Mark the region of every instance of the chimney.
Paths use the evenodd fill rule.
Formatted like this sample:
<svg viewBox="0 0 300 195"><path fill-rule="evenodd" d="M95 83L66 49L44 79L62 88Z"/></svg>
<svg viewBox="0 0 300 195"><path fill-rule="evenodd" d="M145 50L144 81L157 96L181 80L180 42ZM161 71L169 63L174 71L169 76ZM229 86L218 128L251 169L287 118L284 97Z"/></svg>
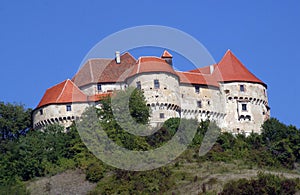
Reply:
<svg viewBox="0 0 300 195"><path fill-rule="evenodd" d="M115 54L115 59L117 64L120 64L121 62L120 56L120 52L118 51L116 51Z"/></svg>
<svg viewBox="0 0 300 195"><path fill-rule="evenodd" d="M162 55L161 58L165 60L171 67L172 65L172 58L173 58L171 54L166 50L165 50Z"/></svg>
<svg viewBox="0 0 300 195"><path fill-rule="evenodd" d="M214 70L214 65L210 65L210 74L212 74Z"/></svg>

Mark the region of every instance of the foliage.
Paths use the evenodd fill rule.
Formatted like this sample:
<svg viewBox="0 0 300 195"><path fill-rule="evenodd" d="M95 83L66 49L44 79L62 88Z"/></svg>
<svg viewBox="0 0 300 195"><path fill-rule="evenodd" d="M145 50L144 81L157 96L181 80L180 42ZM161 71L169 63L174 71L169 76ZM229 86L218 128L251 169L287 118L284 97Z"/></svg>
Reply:
<svg viewBox="0 0 300 195"><path fill-rule="evenodd" d="M240 179L235 181L231 181L225 184L223 191L219 194L223 195L227 195L254 194L268 194L272 195L279 194L295 194L295 192L300 189L297 189L297 183L299 186L300 180L298 179L290 179L282 178L278 176L270 174L259 173L258 175L258 179L249 179L251 180L244 179Z"/></svg>
<svg viewBox="0 0 300 195"><path fill-rule="evenodd" d="M104 170L105 168L98 162L94 162L96 163L92 163L87 167L86 172L86 179L92 182L97 182L101 179L103 178L104 174Z"/></svg>
<svg viewBox="0 0 300 195"><path fill-rule="evenodd" d="M137 123L146 124L150 123L149 122L150 114L150 109L146 104L145 96L144 95L142 91L137 89L134 89L131 94L129 100L129 108L131 116L135 119Z"/></svg>
<svg viewBox="0 0 300 195"><path fill-rule="evenodd" d="M287 126L279 122L277 119L271 118L264 123L262 127L262 134L260 135L255 133L251 133L247 138L244 134L239 134L234 136L229 133L222 133L219 137L215 145L204 158L213 161L218 161L231 162L234 160L242 160L246 163L252 165L256 165L259 167L272 167L293 169L296 163L300 161L299 155L300 151L300 131L293 126Z"/></svg>
<svg viewBox="0 0 300 195"><path fill-rule="evenodd" d="M10 138L14 138L18 137L20 133L21 133L27 129L30 128L31 122L31 109L26 109L25 110L24 105L7 103L0 102L0 139L4 140L5 139Z"/></svg>
<svg viewBox="0 0 300 195"><path fill-rule="evenodd" d="M93 190L90 194L154 194L158 193L160 194L168 190L174 183L170 180L171 172L169 168L164 167L153 170L149 171L138 172L119 170L115 170L115 174L107 179L109 180L99 182L97 188Z"/></svg>
<svg viewBox="0 0 300 195"><path fill-rule="evenodd" d="M24 136L19 132L30 127L30 109L26 110L23 106L17 105L0 103L0 125L1 129L0 148L1 155L0 162L0 191L10 194L28 194L23 182L38 177L59 173L67 169L80 168L86 172L86 177L89 181L98 182L98 187L90 194L107 193L126 193L130 194L139 191L150 194L166 192L174 183L172 177L173 171L170 167L166 167L144 172L122 171L105 165L90 152L82 141L75 125L71 126L68 132L64 132L64 128L58 125L48 126L41 131L30 130ZM231 162L239 160L252 166L294 169L296 163L300 163L300 132L295 126L287 126L281 123L277 119L271 118L262 125L263 131L261 135L253 133L248 136L242 135L233 135L229 133L221 133L212 149L205 156L199 157L198 152L204 137L209 130L221 131L214 122L206 121L201 121L193 140L188 149L175 162L176 168L180 167L181 161L188 162L196 161L200 165L204 160L213 161ZM150 136L136 136L124 130L116 121L112 110L111 99L107 98L101 101L101 109L91 107L84 112L82 124L88 128L103 128L109 137L118 144L131 150L148 150L160 147L173 137L182 124L192 124L194 120L181 120L177 118L169 118L160 129ZM227 184L222 193L230 192L234 193L241 189L250 192L292 193L297 188L293 180L280 179L274 176L260 175L258 180L243 180ZM129 112L137 124L147 125L150 114L142 92L135 89L129 98ZM129 95L125 93L119 95L120 101ZM127 118L126 114L120 111L120 117ZM131 127L132 123L125 120L127 127ZM264 183L266 187L264 188L259 182Z"/></svg>

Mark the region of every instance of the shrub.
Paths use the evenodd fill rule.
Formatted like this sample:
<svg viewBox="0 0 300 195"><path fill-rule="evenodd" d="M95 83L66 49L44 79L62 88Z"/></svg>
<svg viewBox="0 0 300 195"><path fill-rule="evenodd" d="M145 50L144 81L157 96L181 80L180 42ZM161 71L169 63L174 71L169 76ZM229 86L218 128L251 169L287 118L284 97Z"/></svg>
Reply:
<svg viewBox="0 0 300 195"><path fill-rule="evenodd" d="M244 179L240 179L235 181L231 181L226 184L225 185L222 192L219 194L223 195L227 195L253 194L268 194L272 195L277 194L294 194L297 190L297 182L299 186L299 181L297 180L282 178L276 175L260 173L258 173L258 179L249 179L251 180Z"/></svg>
<svg viewBox="0 0 300 195"><path fill-rule="evenodd" d="M103 178L104 174L104 169L100 163L95 162L91 164L87 167L86 172L86 179L92 182L97 182L99 181Z"/></svg>

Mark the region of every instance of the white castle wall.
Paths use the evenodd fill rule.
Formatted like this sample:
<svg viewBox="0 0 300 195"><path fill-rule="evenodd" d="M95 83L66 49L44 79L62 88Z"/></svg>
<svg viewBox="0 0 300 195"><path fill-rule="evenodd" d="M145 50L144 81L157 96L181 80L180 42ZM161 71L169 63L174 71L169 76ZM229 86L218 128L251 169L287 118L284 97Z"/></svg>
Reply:
<svg viewBox="0 0 300 195"><path fill-rule="evenodd" d="M181 102L181 117L189 119L194 118L199 121L208 119L213 120L219 125L221 124L221 120L223 119L225 114L224 101L222 97L218 88L214 87L210 87L199 85L199 94L195 89L196 85L186 84L180 84ZM201 101L201 106L196 102Z"/></svg>
<svg viewBox="0 0 300 195"><path fill-rule="evenodd" d="M75 119L80 118L80 117L84 111L89 105L88 103L73 103L71 104L54 104L45 106L38 109L34 110L33 115L33 126L36 130L36 128L41 128L49 124L53 124L58 123L66 127L70 126ZM67 111L66 107L67 105L71 105L71 111ZM41 113L40 109L41 111L42 109L42 115Z"/></svg>
<svg viewBox="0 0 300 195"><path fill-rule="evenodd" d="M178 76L170 73L158 72L142 73L126 79L126 83L120 83L112 84L106 83L102 84L102 91L97 91L97 84L92 84L82 87L81 90L88 95L92 95L115 90L123 90L128 86L136 87L137 82L141 82L141 89L145 96L148 106L150 106L152 111L150 120L153 127L171 117L194 118L199 121L209 119L215 121L222 130L234 133L246 133L248 136L252 131L260 134L261 126L265 120L269 118L270 112L268 106L268 101L266 89L262 84L243 82L220 83L220 88L199 85L199 94L195 90L195 85L180 83ZM48 124L59 123L67 127L77 118L81 116L85 109L90 104L86 103L72 103L72 111L66 111L66 104L58 104L48 105L33 111L33 123L35 129L40 128ZM155 79L159 80L159 89L155 89L154 84ZM240 85L244 86L245 91L240 91ZM247 110L242 109L242 104L246 104ZM201 107L198 106L197 101L201 101ZM43 114L39 114L42 108ZM163 118L160 117L163 113Z"/></svg>
<svg viewBox="0 0 300 195"><path fill-rule="evenodd" d="M151 107L152 111L151 115L151 119L152 126L156 126L157 123L163 122L169 118L174 117L180 117L179 113L180 107L179 79L177 75L174 75L170 73L163 73L165 72L158 73L152 72L154 73L143 73L136 75L132 77L127 80L128 86L136 87L138 81L141 83L141 89L146 97L147 105ZM159 80L159 88L155 90L154 81L155 79ZM164 118L161 118L162 113L164 116Z"/></svg>
<svg viewBox="0 0 300 195"><path fill-rule="evenodd" d="M263 85L254 83L240 82L233 82L229 83L225 83L221 84L220 89L225 97L225 105L226 115L224 119L224 130L235 133L244 133L247 135L253 131L260 134L261 126L266 119L269 118L270 113L267 107L268 103L268 97L267 99L266 89ZM247 110L242 110L242 104L246 104ZM240 85L244 85L244 91L240 91Z"/></svg>
<svg viewBox="0 0 300 195"><path fill-rule="evenodd" d="M91 95L102 93L103 93L116 90L123 90L128 86L124 83L101 83L101 91L98 90L98 84L92 84L86 85L80 88L85 94L90 96Z"/></svg>

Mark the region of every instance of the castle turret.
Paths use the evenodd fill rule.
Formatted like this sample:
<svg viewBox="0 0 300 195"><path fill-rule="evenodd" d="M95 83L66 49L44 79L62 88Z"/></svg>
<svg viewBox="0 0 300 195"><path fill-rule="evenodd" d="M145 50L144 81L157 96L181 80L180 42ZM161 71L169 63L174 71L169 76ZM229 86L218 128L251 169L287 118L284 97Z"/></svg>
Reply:
<svg viewBox="0 0 300 195"><path fill-rule="evenodd" d="M223 126L225 130L230 131L234 133L244 133L248 136L251 132L260 133L261 126L265 120L269 118L269 111L268 100L266 92L267 88L267 85L259 79L246 68L229 49L216 67L215 74L219 74L220 90L224 95L225 99L225 105L226 115Z"/></svg>
<svg viewBox="0 0 300 195"><path fill-rule="evenodd" d="M162 55L161 58L165 60L168 64L172 66L173 64L172 60L173 56L166 50L165 50Z"/></svg>

